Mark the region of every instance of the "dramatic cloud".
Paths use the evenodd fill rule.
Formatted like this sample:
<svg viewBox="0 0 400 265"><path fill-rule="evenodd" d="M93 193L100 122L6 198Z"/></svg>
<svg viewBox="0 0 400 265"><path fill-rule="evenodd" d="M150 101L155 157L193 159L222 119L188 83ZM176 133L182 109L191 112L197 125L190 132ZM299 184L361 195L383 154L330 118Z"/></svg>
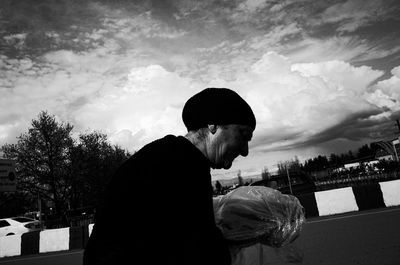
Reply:
<svg viewBox="0 0 400 265"><path fill-rule="evenodd" d="M339 24L338 29L336 29L340 32L352 32L356 30L361 27L366 26L377 21L384 17L387 18L387 15L391 13L392 2L388 1L381 1L347 0L349 1L341 2L337 3L329 7L320 15L320 20L317 22L322 24L331 23L335 23Z"/></svg>
<svg viewBox="0 0 400 265"><path fill-rule="evenodd" d="M334 124L338 124L349 116L370 111L376 112L378 107L372 104L365 99L368 95L367 89L370 83L383 74L368 67L354 67L347 63L339 61L330 61L321 63L293 64L287 58L275 53L267 53L260 60L253 64L250 71L239 75L237 81L225 84L235 88L242 92L256 111L258 122L258 130L268 135L267 131L281 131L281 138L286 141L294 136L297 142L303 142L309 137L327 129ZM277 139L273 137L275 144ZM264 144L267 139L263 139Z"/></svg>
<svg viewBox="0 0 400 265"><path fill-rule="evenodd" d="M400 6L398 1L349 0L329 1L288 0L282 1L239 0L231 1L189 1L185 0L165 1L114 1L104 0L77 2L72 0L44 1L34 4L27 0L14 1L6 0L0 9L0 144L16 142L16 136L27 130L30 122L42 110L47 110L61 120L73 123L76 133L91 130L100 130L106 133L112 142L132 151L165 134L185 134L185 129L180 117L183 105L188 98L205 87L229 87L240 93L254 109L258 122L248 158L239 159L228 173L218 171L213 173L215 177L234 176L240 168L243 175L257 173L265 166L273 168L277 161L290 159L297 155L302 160L315 155L346 151L363 143L393 137L392 122L400 116L400 50L398 33Z"/></svg>
<svg viewBox="0 0 400 265"><path fill-rule="evenodd" d="M257 128L251 145L253 153L266 153L265 158L271 152L282 150L293 150L318 145L340 139L359 142L369 139L377 139L388 136L383 133L377 133L376 124L387 122L389 117L398 110L398 95L393 92L399 79L395 76L389 79L380 82L375 86L369 87L374 81L384 73L366 66L356 67L342 61L331 61L315 63L292 64L289 59L281 55L271 52L266 54L258 61L253 64L248 72L239 74L236 81L221 83L221 85L236 88L246 98L253 108L257 117ZM379 93L386 99L393 103L390 107L372 99L378 99L375 93ZM240 162L234 166L238 170L244 166ZM262 163L268 163L261 160L257 168L262 168ZM319 151L330 153L322 147ZM397 73L397 68L391 72ZM257 159L252 157L253 161Z"/></svg>
<svg viewBox="0 0 400 265"><path fill-rule="evenodd" d="M389 79L380 81L375 85L374 85L370 94L368 94L367 99L369 102L383 109L386 109L388 113L400 111L400 66L396 67L391 72L393 76Z"/></svg>

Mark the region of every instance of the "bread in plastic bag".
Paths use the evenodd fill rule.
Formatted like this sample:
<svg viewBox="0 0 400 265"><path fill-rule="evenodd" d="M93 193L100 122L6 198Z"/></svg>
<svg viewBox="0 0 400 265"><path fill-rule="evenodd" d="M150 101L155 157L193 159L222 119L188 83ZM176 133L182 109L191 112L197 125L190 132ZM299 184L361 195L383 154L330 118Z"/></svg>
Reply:
<svg viewBox="0 0 400 265"><path fill-rule="evenodd" d="M225 195L218 197L214 199L214 208L216 224L221 230L224 236L233 246L244 247L259 243L274 247L282 247L292 242L298 237L305 222L305 214L304 209L297 198L295 196L283 194L277 190L266 187L258 186L242 186Z"/></svg>

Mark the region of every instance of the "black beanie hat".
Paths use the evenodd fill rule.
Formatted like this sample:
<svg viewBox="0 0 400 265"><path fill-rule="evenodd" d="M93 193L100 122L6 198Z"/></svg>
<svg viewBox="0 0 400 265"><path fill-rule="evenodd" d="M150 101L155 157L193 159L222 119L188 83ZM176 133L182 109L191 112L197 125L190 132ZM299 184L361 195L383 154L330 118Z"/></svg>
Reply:
<svg viewBox="0 0 400 265"><path fill-rule="evenodd" d="M256 120L253 112L250 106L234 91L226 88L207 88L193 96L185 103L182 114L183 121L188 131L206 127L209 125L220 125L235 124L248 125L254 130L256 126Z"/></svg>

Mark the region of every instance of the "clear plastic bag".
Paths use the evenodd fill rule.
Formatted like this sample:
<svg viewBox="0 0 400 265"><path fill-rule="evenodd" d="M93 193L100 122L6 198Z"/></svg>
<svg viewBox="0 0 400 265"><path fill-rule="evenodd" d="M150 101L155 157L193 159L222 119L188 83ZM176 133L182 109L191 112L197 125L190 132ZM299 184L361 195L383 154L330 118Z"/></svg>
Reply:
<svg viewBox="0 0 400 265"><path fill-rule="evenodd" d="M232 261L231 265L255 265L278 264L295 264L299 265L303 264L304 254L302 248L297 245L296 242L294 242L280 248L274 248L258 243L245 248L241 248L235 255L232 255Z"/></svg>
<svg viewBox="0 0 400 265"><path fill-rule="evenodd" d="M283 194L276 190L270 188L258 186L244 186L238 188L227 194L214 199L214 207L216 223L221 230L224 236L230 243L234 247L238 249L258 243L264 244L275 248L285 246L292 242L298 237L305 222L305 218L304 209L297 198L295 196Z"/></svg>

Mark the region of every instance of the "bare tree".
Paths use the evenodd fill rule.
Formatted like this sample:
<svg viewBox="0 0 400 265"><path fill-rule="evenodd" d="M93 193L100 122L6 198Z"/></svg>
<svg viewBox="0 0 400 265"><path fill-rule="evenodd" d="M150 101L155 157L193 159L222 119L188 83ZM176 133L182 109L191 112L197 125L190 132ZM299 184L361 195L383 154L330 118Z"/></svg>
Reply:
<svg viewBox="0 0 400 265"><path fill-rule="evenodd" d="M267 167L264 167L262 171L261 176L263 180L269 180L271 176Z"/></svg>

